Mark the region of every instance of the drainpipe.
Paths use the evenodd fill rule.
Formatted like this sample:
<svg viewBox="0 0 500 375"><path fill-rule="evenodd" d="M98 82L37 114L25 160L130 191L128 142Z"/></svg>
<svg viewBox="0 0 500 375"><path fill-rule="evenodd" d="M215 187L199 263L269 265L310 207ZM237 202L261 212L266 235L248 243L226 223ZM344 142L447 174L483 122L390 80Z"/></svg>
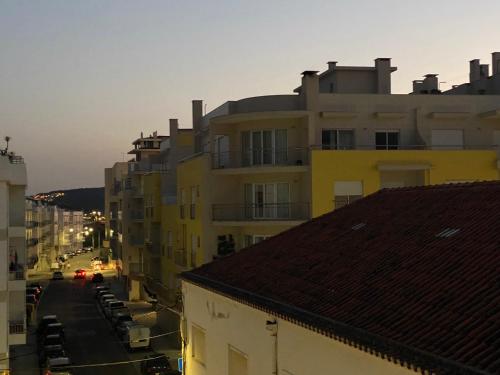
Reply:
<svg viewBox="0 0 500 375"><path fill-rule="evenodd" d="M278 375L278 323L275 317L271 320L267 320L266 323L266 329L271 332L271 337L273 337L273 370L272 374L274 375Z"/></svg>

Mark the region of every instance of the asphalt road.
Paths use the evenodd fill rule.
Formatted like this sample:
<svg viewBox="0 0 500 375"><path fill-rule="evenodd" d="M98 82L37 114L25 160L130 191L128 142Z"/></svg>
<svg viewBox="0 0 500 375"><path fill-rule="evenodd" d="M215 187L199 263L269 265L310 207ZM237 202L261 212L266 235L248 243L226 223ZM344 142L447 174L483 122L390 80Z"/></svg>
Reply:
<svg viewBox="0 0 500 375"><path fill-rule="evenodd" d="M84 365L128 361L132 358L140 358L144 355L130 355L114 333L109 323L98 308L93 291L93 284L87 280L72 280L74 269L80 268L89 269L90 265L90 257L94 255L90 253L71 258L71 271L65 273L65 280L57 281L50 281L38 309L38 317L49 314L56 314L65 327L65 332L67 344L67 350L74 365ZM139 375L138 364L123 364L110 366L79 368L74 368L70 371L76 375Z"/></svg>

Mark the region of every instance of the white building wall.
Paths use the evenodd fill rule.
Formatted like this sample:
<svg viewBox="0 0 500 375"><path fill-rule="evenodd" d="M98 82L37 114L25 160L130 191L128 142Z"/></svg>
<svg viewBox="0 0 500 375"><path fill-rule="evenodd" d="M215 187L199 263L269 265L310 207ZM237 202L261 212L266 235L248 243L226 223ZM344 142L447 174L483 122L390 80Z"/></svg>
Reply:
<svg viewBox="0 0 500 375"><path fill-rule="evenodd" d="M247 373L237 375L257 375L274 374L276 363L278 367L278 375L316 375L320 374L359 375L404 375L415 374L415 372L402 367L291 323L265 313L189 283L183 282L185 321L182 325L183 338L188 340L184 356L185 360L186 375L232 375L228 368L229 347L235 349L247 357ZM205 363L200 363L193 358L192 337L192 325L205 330ZM275 339L270 330L266 329L266 321L278 321L277 358L275 354Z"/></svg>

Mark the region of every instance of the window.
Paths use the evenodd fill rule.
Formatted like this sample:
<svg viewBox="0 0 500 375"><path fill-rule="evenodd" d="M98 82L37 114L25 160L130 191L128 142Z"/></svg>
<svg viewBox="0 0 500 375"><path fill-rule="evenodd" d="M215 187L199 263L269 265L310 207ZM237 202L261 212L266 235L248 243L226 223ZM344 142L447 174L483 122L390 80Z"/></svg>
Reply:
<svg viewBox="0 0 500 375"><path fill-rule="evenodd" d="M241 133L242 135L241 143L242 147L242 166L263 165L286 164L288 160L287 133L287 129L276 129L274 130L269 130L247 131Z"/></svg>
<svg viewBox="0 0 500 375"><path fill-rule="evenodd" d="M432 149L463 149L463 130L432 130L431 137Z"/></svg>
<svg viewBox="0 0 500 375"><path fill-rule="evenodd" d="M205 334L205 330L193 324L191 328L192 334L192 357L197 361L202 364L206 364L206 353Z"/></svg>
<svg viewBox="0 0 500 375"><path fill-rule="evenodd" d="M285 218L289 218L290 214L289 183L268 183L262 184L258 184L245 184L245 214L246 218L264 219Z"/></svg>
<svg viewBox="0 0 500 375"><path fill-rule="evenodd" d="M334 208L336 209L344 206L353 202L363 197L363 190L362 181L336 181L334 184Z"/></svg>
<svg viewBox="0 0 500 375"><path fill-rule="evenodd" d="M184 219L185 215L186 193L185 195L185 189L181 189L180 192L180 201L181 203L179 207L180 211L179 213L181 219Z"/></svg>
<svg viewBox="0 0 500 375"><path fill-rule="evenodd" d="M224 135L216 135L214 139L214 168L221 168L230 167L230 162L229 141L229 137Z"/></svg>
<svg viewBox="0 0 500 375"><path fill-rule="evenodd" d="M354 130L330 129L326 129L322 131L322 149L327 150L348 150L354 148Z"/></svg>
<svg viewBox="0 0 500 375"><path fill-rule="evenodd" d="M228 353L228 375L248 375L248 370L247 357L244 353L233 347L229 344Z"/></svg>
<svg viewBox="0 0 500 375"><path fill-rule="evenodd" d="M196 263L197 245L197 237L195 234L191 234L191 267L196 267Z"/></svg>
<svg viewBox="0 0 500 375"><path fill-rule="evenodd" d="M399 130L389 130L387 131L376 131L375 140L377 150L395 150L399 149Z"/></svg>
<svg viewBox="0 0 500 375"><path fill-rule="evenodd" d="M195 215L196 215L195 211L196 207L197 189L196 185L195 187L191 187L191 196L190 213L190 217L191 219L195 219Z"/></svg>
<svg viewBox="0 0 500 375"><path fill-rule="evenodd" d="M167 257L170 259L172 259L173 255L173 240L172 231L167 231Z"/></svg>

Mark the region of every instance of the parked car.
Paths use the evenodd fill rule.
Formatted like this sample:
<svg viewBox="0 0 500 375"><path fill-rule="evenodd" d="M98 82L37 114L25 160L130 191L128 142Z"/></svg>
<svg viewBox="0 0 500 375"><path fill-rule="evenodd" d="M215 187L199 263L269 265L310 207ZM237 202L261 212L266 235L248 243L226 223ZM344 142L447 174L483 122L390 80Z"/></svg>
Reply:
<svg viewBox="0 0 500 375"><path fill-rule="evenodd" d="M99 300L99 304L102 308L104 304L104 303L109 300L116 300L116 298L114 294L107 293L100 296Z"/></svg>
<svg viewBox="0 0 500 375"><path fill-rule="evenodd" d="M136 349L150 349L150 328L142 325L136 322L126 322L118 327L123 327L121 331L121 338L129 350Z"/></svg>
<svg viewBox="0 0 500 375"><path fill-rule="evenodd" d="M26 297L26 304L28 304L36 306L38 305L38 300L36 296L36 295L31 294L27 294Z"/></svg>
<svg viewBox="0 0 500 375"><path fill-rule="evenodd" d="M113 310L122 309L126 308L125 304L121 301L109 301L111 302L107 302L103 308L104 313L106 318L111 319Z"/></svg>
<svg viewBox="0 0 500 375"><path fill-rule="evenodd" d="M72 375L71 371L67 367L71 365L71 360L67 357L60 357L56 358L49 358L46 363L43 374L62 375Z"/></svg>
<svg viewBox="0 0 500 375"><path fill-rule="evenodd" d="M107 291L109 294L109 286L105 285L98 285L97 287L96 285L94 289L95 293L95 297L97 298L98 293L102 291Z"/></svg>
<svg viewBox="0 0 500 375"><path fill-rule="evenodd" d="M77 269L76 271L75 269L74 279L85 279L86 277L86 271L82 269Z"/></svg>
<svg viewBox="0 0 500 375"><path fill-rule="evenodd" d="M82 251L83 250L79 249L77 250L76 251L77 256L78 255L82 253Z"/></svg>
<svg viewBox="0 0 500 375"><path fill-rule="evenodd" d="M141 375L150 375L152 374L157 375L174 375L180 373L176 370L172 369L168 357L163 354L159 353L153 353L144 357L144 361L141 362Z"/></svg>
<svg viewBox="0 0 500 375"><path fill-rule="evenodd" d="M56 358L65 357L67 356L65 351L62 345L56 345L44 352L41 352L39 356L39 367L43 367L44 364L46 364L47 360L51 358Z"/></svg>
<svg viewBox="0 0 500 375"><path fill-rule="evenodd" d="M101 296L105 294L111 294L111 293L108 287L105 287L105 289L99 290L96 292L95 298L99 301Z"/></svg>
<svg viewBox="0 0 500 375"><path fill-rule="evenodd" d="M100 283L104 282L104 278L102 274L103 273L94 273L91 280L94 283Z"/></svg>
<svg viewBox="0 0 500 375"><path fill-rule="evenodd" d="M58 322L56 323L52 323L45 326L44 330L39 333L39 340L40 340L44 337L46 337L52 335L60 335L63 340L65 339L64 330L62 323Z"/></svg>
<svg viewBox="0 0 500 375"><path fill-rule="evenodd" d="M63 337L59 334L53 334L55 335L51 335L43 336L39 341L39 343L38 348L39 352L45 352L53 349L57 346L63 346L64 348L64 341Z"/></svg>
<svg viewBox="0 0 500 375"><path fill-rule="evenodd" d="M35 295L38 301L40 299L41 291L41 290L35 287L26 287L26 292L27 296L29 294Z"/></svg>
<svg viewBox="0 0 500 375"><path fill-rule="evenodd" d="M41 294L42 290L43 292L43 286L38 282L32 282L28 284L27 287L33 288L37 288Z"/></svg>
<svg viewBox="0 0 500 375"><path fill-rule="evenodd" d="M58 323L59 323L59 321L56 315L45 315L39 320L36 332L37 332L37 335L43 334L42 333L49 324Z"/></svg>
<svg viewBox="0 0 500 375"><path fill-rule="evenodd" d="M53 272L52 280L63 280L64 278L64 276L62 272L60 271L57 271Z"/></svg>
<svg viewBox="0 0 500 375"><path fill-rule="evenodd" d="M115 327L120 324L124 322L128 322L133 321L132 317L128 311L121 311L123 310L117 311L116 310L112 312L111 324L112 322L113 327Z"/></svg>

